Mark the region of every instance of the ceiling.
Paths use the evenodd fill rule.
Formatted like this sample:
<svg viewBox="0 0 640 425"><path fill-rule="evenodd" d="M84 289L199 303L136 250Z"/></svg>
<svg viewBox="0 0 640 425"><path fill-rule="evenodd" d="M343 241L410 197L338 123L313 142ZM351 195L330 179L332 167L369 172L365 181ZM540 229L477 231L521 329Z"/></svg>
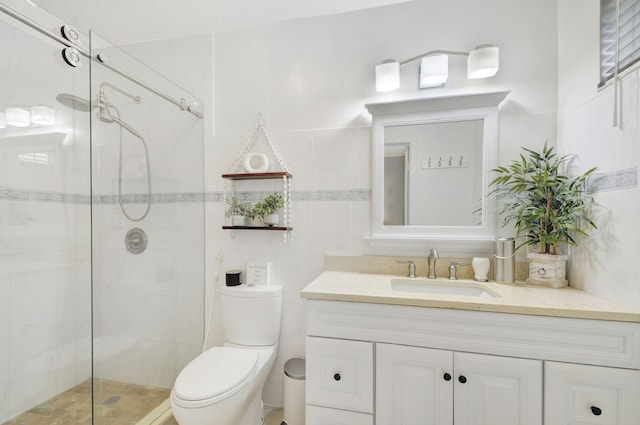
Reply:
<svg viewBox="0 0 640 425"><path fill-rule="evenodd" d="M66 22L82 30L92 29L116 44L129 44L139 42L181 37L199 34L214 33L269 24L292 19L333 14L406 2L411 0L178 0L102 0L33 0L31 1Z"/></svg>

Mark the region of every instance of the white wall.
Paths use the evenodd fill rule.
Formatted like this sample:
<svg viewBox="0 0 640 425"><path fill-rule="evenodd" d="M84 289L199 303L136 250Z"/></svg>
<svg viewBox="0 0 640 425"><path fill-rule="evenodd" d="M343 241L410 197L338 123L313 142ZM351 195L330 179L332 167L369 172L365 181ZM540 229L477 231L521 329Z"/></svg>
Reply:
<svg viewBox="0 0 640 425"><path fill-rule="evenodd" d="M500 108L500 160L512 159L521 146L541 146L546 140L555 143L557 93L556 0L530 2L506 0L441 2L420 0L406 4L319 18L298 20L261 28L217 34L215 38L215 138L208 143L206 156L207 190L216 193L225 190L224 180L218 175L229 170L240 148L255 128L258 113L264 114L268 131L293 175L293 241L284 246L277 232L232 232L222 230L224 207L221 203L210 204L207 215L207 261L209 268L207 284L211 290L216 254L222 250L226 256L221 270L245 267L247 261L271 261L273 281L284 285L285 297L280 352L264 392L265 404L282 404L282 365L289 357L304 355L305 304L298 292L322 271L324 254L376 254L362 239L370 232L370 116L366 113L365 104L414 97L441 96L446 94L510 90L510 94ZM432 49L468 50L481 43L492 43L500 46L501 68L496 78L472 81L465 78L466 66L462 58L451 57L450 75L446 88L417 90L417 63L402 68L402 90L379 95L374 89L374 66L385 58L394 57L401 60ZM220 340L220 329L214 328L212 341ZM266 151L263 139L255 150ZM425 243L423 252L415 254L425 256L430 244Z"/></svg>
<svg viewBox="0 0 640 425"><path fill-rule="evenodd" d="M596 194L595 199L600 206L596 209L598 230L577 249L573 250L569 269L571 284L587 291L632 307L640 306L640 272L636 266L640 249L640 190L637 185L637 169L640 163L640 155L638 127L640 120L640 100L638 96L639 72L634 70L624 75L620 82L620 126L613 127L614 90L611 84L599 91L599 2L595 0L558 0L559 33L558 145L561 152L577 154L583 170L596 166L604 174L601 184L603 191Z"/></svg>

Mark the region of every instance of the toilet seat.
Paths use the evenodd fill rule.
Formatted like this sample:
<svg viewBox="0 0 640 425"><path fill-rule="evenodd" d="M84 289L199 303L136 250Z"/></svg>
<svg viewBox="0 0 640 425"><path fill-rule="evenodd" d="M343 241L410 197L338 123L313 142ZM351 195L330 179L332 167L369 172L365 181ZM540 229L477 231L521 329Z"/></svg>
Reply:
<svg viewBox="0 0 640 425"><path fill-rule="evenodd" d="M232 394L246 385L257 368L258 358L257 352L245 349L226 347L213 347L197 357L185 367L179 375L174 384L173 393L176 399L191 404L207 400L223 398Z"/></svg>

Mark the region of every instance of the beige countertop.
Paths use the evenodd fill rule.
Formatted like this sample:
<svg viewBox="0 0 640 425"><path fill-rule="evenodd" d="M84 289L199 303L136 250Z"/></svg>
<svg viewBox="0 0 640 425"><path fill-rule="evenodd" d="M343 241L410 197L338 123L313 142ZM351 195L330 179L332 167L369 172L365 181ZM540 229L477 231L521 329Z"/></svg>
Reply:
<svg viewBox="0 0 640 425"><path fill-rule="evenodd" d="M493 282L478 283L471 280L461 279L453 282L446 279L433 280L422 278L411 279L417 283L478 285L493 293L496 297L483 297L394 291L391 287L391 279L409 279L397 275L334 271L325 271L302 290L301 297L308 299L388 304L508 313L634 322L640 322L640 310L635 310L629 307L614 303L570 287L559 289L544 288L525 284L504 284Z"/></svg>

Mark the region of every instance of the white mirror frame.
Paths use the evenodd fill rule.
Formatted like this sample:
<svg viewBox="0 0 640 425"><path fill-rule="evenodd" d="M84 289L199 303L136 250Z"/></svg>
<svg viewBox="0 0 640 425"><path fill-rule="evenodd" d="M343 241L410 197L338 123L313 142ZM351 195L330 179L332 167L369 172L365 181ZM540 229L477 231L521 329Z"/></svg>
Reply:
<svg viewBox="0 0 640 425"><path fill-rule="evenodd" d="M474 252L491 251L497 230L496 202L495 197L489 197L490 170L497 167L498 131L498 106L510 92L491 93L408 100L388 103L368 104L367 108L373 117L372 132L372 211L371 236L364 238L374 247L380 249L390 249L396 252L402 252L418 246L425 250L427 246L452 251L470 251ZM383 202L384 131L386 127L462 121L467 120L483 120L482 224L478 226L424 226L420 225L388 226L383 225Z"/></svg>

